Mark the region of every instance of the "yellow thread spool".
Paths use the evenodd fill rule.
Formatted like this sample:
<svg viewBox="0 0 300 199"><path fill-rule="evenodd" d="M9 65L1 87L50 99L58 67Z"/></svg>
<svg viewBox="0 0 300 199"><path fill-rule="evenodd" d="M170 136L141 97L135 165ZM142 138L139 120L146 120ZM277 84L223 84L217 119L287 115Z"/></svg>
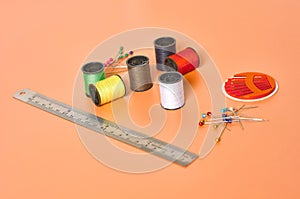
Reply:
<svg viewBox="0 0 300 199"><path fill-rule="evenodd" d="M116 99L124 96L126 92L125 85L123 81L119 75L113 75L113 76L89 85L89 91L91 98L95 105L99 106L112 101Z"/></svg>

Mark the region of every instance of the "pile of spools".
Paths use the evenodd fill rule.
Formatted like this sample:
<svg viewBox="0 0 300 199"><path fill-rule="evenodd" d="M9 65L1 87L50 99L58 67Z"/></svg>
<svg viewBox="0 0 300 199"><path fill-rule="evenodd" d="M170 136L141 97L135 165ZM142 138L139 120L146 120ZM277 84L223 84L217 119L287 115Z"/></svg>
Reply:
<svg viewBox="0 0 300 199"><path fill-rule="evenodd" d="M176 40L171 37L159 37L154 42L154 47L156 59L156 70L164 71L158 78L159 83L160 99L161 105L164 109L173 110L183 107L185 103L183 83L183 75L196 69L200 63L199 57L196 51L192 48L188 47L176 53ZM105 65L100 62L91 62L84 65L82 68L84 78L85 92L86 96L90 97L95 105L99 106L126 95L126 87L122 78L118 75L113 75L105 79ZM130 85L130 89L135 92L143 92L152 88L153 84L150 71L149 57L142 55L129 57L126 62L129 76Z"/></svg>

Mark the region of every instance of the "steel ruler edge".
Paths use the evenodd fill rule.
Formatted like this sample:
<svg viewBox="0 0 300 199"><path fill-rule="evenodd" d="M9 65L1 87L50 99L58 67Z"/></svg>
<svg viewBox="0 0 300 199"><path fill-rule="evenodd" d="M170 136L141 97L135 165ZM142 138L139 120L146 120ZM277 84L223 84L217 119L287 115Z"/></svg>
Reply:
<svg viewBox="0 0 300 199"><path fill-rule="evenodd" d="M194 160L198 158L198 155L171 144L135 131L119 125L113 122L109 121L105 119L70 106L63 103L47 97L43 95L33 91L29 89L23 89L16 92L13 96L14 98L24 102L38 108L67 120L102 134L133 146L157 156L162 158L176 163L183 166L187 166L193 162Z"/></svg>

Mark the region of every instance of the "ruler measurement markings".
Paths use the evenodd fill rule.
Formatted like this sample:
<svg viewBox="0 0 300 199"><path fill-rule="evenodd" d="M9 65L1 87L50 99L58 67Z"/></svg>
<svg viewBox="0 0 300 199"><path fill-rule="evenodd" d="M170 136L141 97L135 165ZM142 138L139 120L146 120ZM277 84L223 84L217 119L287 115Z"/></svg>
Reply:
<svg viewBox="0 0 300 199"><path fill-rule="evenodd" d="M120 141L136 147L165 159L172 161L183 166L187 166L196 159L198 155L182 149L176 146L167 143L157 139L153 137L149 137L141 133L120 126L115 123L109 121L92 114L88 113L72 107L60 102L49 98L38 93L32 91L28 89L23 90L18 92L13 96L17 99L48 112L72 122L80 125L104 135L111 137Z"/></svg>

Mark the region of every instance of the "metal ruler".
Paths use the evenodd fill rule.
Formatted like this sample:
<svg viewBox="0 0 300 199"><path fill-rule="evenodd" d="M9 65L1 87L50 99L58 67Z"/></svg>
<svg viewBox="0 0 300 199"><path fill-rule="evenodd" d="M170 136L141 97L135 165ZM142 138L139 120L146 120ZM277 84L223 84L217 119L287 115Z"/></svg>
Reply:
<svg viewBox="0 0 300 199"><path fill-rule="evenodd" d="M15 93L13 97L26 103L50 113L87 128L130 145L152 154L181 165L186 166L193 162L198 156L197 154L190 152L176 146L138 132L129 129L118 125L117 124L97 116L83 111L42 95L29 89L24 89Z"/></svg>

